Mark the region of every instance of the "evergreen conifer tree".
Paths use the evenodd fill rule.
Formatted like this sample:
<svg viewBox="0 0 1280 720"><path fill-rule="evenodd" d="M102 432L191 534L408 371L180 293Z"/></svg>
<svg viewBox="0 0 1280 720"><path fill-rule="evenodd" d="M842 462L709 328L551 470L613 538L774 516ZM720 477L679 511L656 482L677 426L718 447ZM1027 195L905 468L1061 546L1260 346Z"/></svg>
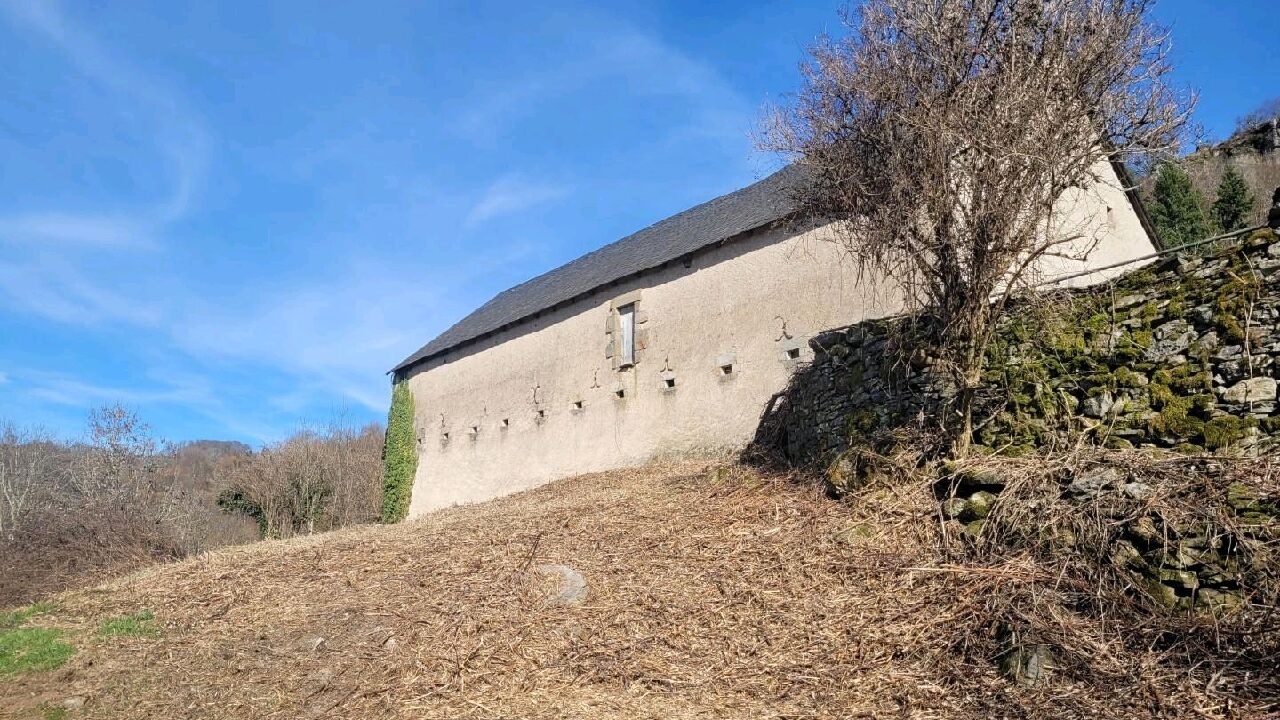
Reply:
<svg viewBox="0 0 1280 720"><path fill-rule="evenodd" d="M1154 187L1151 215L1161 239L1167 248L1177 247L1209 237L1213 232L1205 212L1203 199L1193 186L1187 174L1174 163L1164 163L1159 167Z"/></svg>
<svg viewBox="0 0 1280 720"><path fill-rule="evenodd" d="M1255 200L1246 181L1234 165L1228 165L1217 191L1217 197L1212 207L1212 215L1222 232L1229 232L1246 228L1251 222Z"/></svg>

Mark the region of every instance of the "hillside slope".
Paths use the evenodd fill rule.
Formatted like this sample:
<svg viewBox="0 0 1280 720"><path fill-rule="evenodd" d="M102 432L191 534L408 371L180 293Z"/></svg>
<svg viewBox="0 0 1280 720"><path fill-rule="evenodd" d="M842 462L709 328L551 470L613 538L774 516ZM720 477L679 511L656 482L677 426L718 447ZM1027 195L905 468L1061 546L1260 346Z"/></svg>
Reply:
<svg viewBox="0 0 1280 720"><path fill-rule="evenodd" d="M1114 644L1094 647L1102 662L1132 670L1027 689L1007 681L980 648L954 645L966 627L981 631L992 598L1056 580L1019 566L969 567L951 564L929 483L880 484L843 503L828 499L811 485L757 475L738 467L684 465L580 477L502 500L435 513L418 523L343 531L298 540L261 543L145 570L99 588L63 594L25 620L32 627L60 628L78 653L59 670L0 676L0 705L13 717L247 718L750 717L1140 717L1163 716L1236 717L1222 699L1207 695L1204 678L1163 671L1161 648L1130 655ZM561 563L581 572L589 587L582 602L551 602L559 582L536 569Z"/></svg>

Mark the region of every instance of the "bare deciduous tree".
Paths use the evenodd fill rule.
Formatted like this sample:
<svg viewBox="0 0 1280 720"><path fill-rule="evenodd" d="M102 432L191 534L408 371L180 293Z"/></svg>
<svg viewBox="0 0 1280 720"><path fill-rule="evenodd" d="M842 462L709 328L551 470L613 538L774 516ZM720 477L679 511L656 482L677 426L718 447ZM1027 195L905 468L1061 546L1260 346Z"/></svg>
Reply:
<svg viewBox="0 0 1280 720"><path fill-rule="evenodd" d="M121 405L109 405L91 410L88 421L88 446L73 471L73 481L76 491L86 498L134 498L156 489L158 484L161 448L150 433L150 427L141 420L135 412Z"/></svg>
<svg viewBox="0 0 1280 720"><path fill-rule="evenodd" d="M1275 119L1280 119L1280 96L1265 101L1256 108L1238 119L1234 134L1237 135L1255 130L1262 124Z"/></svg>
<svg viewBox="0 0 1280 720"><path fill-rule="evenodd" d="M993 325L1012 295L1035 283L1043 260L1053 256L1079 258L1093 248L1088 223L1066 222L1058 200L1098 181L1106 159L1130 160L1175 147L1195 100L1168 85L1167 34L1149 21L1150 0L869 0L844 15L848 37L820 39L803 68L803 86L792 104L768 118L762 145L790 157L806 170L810 182L797 195L800 211L810 218L835 222L840 239L863 269L900 285L909 309L926 309L928 335L940 363L957 383L958 397L946 421L956 453L963 454L970 442L973 403Z"/></svg>
<svg viewBox="0 0 1280 720"><path fill-rule="evenodd" d="M14 533L42 496L47 496L52 489L58 456L58 447L48 435L39 431L22 429L10 423L0 423L0 538L12 539Z"/></svg>
<svg viewBox="0 0 1280 720"><path fill-rule="evenodd" d="M224 508L245 513L257 520L264 537L280 538L332 529L358 523L374 522L378 517L381 503L381 427L371 426L358 430L336 422L322 433L304 430L279 443L237 460L229 474L229 486L218 501Z"/></svg>

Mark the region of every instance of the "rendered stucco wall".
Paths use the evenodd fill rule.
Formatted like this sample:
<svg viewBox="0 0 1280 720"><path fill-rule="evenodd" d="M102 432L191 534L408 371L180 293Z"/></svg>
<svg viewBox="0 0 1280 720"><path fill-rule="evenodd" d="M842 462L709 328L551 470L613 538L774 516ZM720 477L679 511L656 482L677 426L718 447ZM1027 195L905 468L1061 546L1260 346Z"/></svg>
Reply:
<svg viewBox="0 0 1280 720"><path fill-rule="evenodd" d="M784 388L796 365L811 360L808 340L821 331L895 313L901 304L882 283L863 283L826 228L798 232L779 228L750 233L695 256L687 267L681 261L600 290L586 298L414 368L407 379L415 400L419 460L409 517L450 505L489 499L571 475L634 465L669 457L714 456L738 451L753 437L768 399ZM1101 186L1084 195L1078 217L1094 216L1103 240L1088 262L1095 267L1153 251L1120 188ZM613 307L638 302L637 365L617 370L609 351ZM1058 261L1055 275L1082 268L1079 263Z"/></svg>

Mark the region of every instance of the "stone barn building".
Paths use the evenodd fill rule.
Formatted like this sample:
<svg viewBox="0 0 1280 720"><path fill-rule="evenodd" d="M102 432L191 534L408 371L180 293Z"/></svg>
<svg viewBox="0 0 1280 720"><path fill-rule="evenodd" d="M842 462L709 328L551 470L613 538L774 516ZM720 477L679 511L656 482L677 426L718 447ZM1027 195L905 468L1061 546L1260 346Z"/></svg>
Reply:
<svg viewBox="0 0 1280 720"><path fill-rule="evenodd" d="M666 459L723 455L741 450L752 439L767 401L785 387L795 367L812 359L808 340L821 331L898 312L901 305L887 286L859 276L827 227L798 227L789 209L790 187L798 172L788 168L750 186L685 211L497 295L396 366L392 372L413 393L419 458L409 516L453 504L478 501L526 489L561 477ZM1119 181L1124 171L1103 163L1104 182L1061 200L1064 217L1086 223L1100 240L1087 263L1052 268L1054 274L1099 267L1153 253L1153 238L1135 196Z"/></svg>

